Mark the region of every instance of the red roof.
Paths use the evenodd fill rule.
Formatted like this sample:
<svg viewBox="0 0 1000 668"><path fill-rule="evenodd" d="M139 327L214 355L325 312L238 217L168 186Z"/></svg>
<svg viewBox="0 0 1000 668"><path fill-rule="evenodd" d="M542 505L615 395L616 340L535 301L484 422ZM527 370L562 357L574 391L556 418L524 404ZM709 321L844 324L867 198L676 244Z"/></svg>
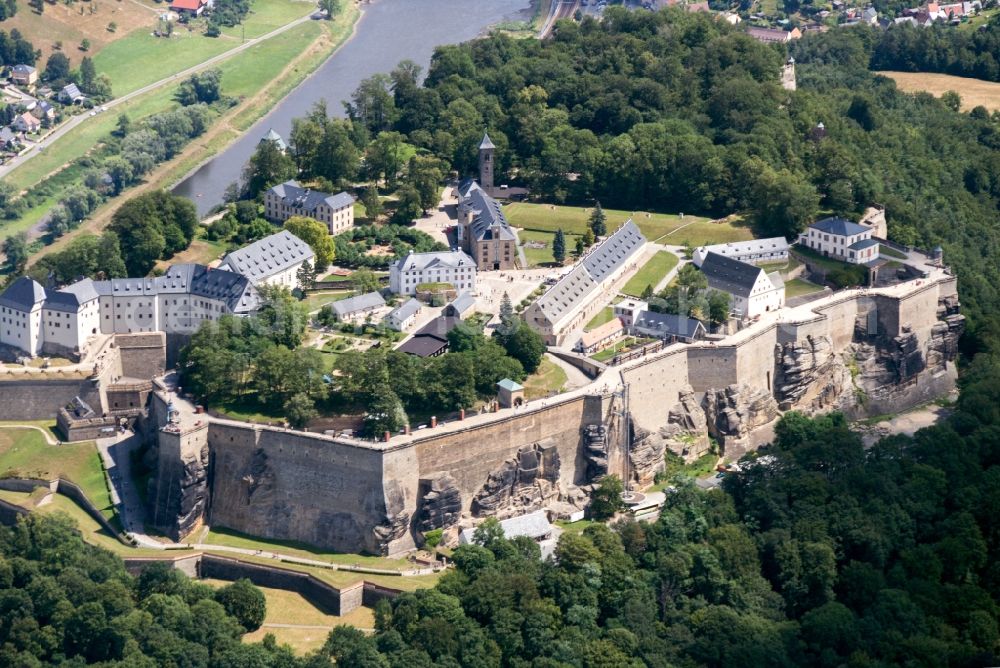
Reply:
<svg viewBox="0 0 1000 668"><path fill-rule="evenodd" d="M170 5L171 9L178 9L183 10L196 11L205 4L205 0L173 0Z"/></svg>

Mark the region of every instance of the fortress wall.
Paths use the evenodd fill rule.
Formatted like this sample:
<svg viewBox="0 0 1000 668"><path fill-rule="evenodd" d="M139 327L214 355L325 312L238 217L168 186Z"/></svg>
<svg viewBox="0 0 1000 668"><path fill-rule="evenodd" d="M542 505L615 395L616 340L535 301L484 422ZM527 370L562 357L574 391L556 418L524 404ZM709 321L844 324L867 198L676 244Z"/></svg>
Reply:
<svg viewBox="0 0 1000 668"><path fill-rule="evenodd" d="M102 405L95 384L87 379L53 379L49 380L8 380L0 381L0 420L34 420L55 419L59 409L72 401L75 396L80 396L100 414Z"/></svg>
<svg viewBox="0 0 1000 668"><path fill-rule="evenodd" d="M166 338L164 333L159 332L132 334L119 334L115 336L115 343L118 347L121 360L121 375L139 379L147 379L161 376L164 372L166 364Z"/></svg>
<svg viewBox="0 0 1000 668"><path fill-rule="evenodd" d="M914 290L898 301L899 322L901 326L909 325L916 334L921 345L926 345L930 335L931 328L937 321L936 313L939 297L945 296L939 284L931 283Z"/></svg>
<svg viewBox="0 0 1000 668"><path fill-rule="evenodd" d="M825 316L825 322L826 334L832 339L834 350L842 350L853 341L856 318L859 313L869 310L870 297L859 295L818 309L819 313Z"/></svg>
<svg viewBox="0 0 1000 668"><path fill-rule="evenodd" d="M680 344L670 348L668 353L622 370L621 374L624 381L630 384L629 399L631 412L637 425L652 432L666 424L668 410L678 402L681 389L690 383L688 354L690 349L686 345Z"/></svg>
<svg viewBox="0 0 1000 668"><path fill-rule="evenodd" d="M736 346L719 346L691 347L687 349L689 381L695 392L703 392L713 388L720 389L739 382L738 369L738 351Z"/></svg>
<svg viewBox="0 0 1000 668"><path fill-rule="evenodd" d="M737 375L740 384L772 391L775 372L775 347L777 340L777 327L769 327L756 335L746 340L742 341L735 347L737 358Z"/></svg>
<svg viewBox="0 0 1000 668"><path fill-rule="evenodd" d="M468 510L474 495L484 484L489 473L498 469L522 447L550 438L555 442L560 458L560 480L564 483L583 483L586 469L580 446L582 430L586 425L606 422L605 403L600 397L577 396L561 401L550 400L547 406L511 415L485 425L472 426L468 429L419 440L415 445L420 476L440 471L447 471L455 478L462 496L463 510Z"/></svg>
<svg viewBox="0 0 1000 668"><path fill-rule="evenodd" d="M352 552L361 549L377 553L379 546L372 529L386 520L386 498L383 488L383 453L374 449L336 443L331 440L291 431L262 429L247 425L213 423L210 429L212 495L209 514L211 523L267 538L301 541L327 548Z"/></svg>

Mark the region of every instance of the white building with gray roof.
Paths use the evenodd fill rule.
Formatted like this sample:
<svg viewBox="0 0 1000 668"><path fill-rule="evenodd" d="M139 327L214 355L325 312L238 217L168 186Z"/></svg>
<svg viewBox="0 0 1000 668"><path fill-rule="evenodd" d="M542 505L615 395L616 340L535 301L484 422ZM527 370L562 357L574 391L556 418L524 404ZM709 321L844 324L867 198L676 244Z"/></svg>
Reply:
<svg viewBox="0 0 1000 668"><path fill-rule="evenodd" d="M692 262L700 268L708 253L715 253L750 264L759 264L777 262L787 262L788 258L789 244L784 237L769 238L704 246L696 248L692 256Z"/></svg>
<svg viewBox="0 0 1000 668"><path fill-rule="evenodd" d="M336 235L352 227L354 223L354 197L347 192L343 192L333 195L303 187L297 182L293 180L272 187L266 192L264 199L266 220L276 223L282 223L292 216L303 216L312 218L326 225L331 235Z"/></svg>
<svg viewBox="0 0 1000 668"><path fill-rule="evenodd" d="M370 315L373 321L377 313L386 307L386 303L380 292L370 292L331 303L331 307L336 318L340 322L350 322L361 325Z"/></svg>
<svg viewBox="0 0 1000 668"><path fill-rule="evenodd" d="M246 276L255 286L266 285L282 286L290 289L301 287L297 273L306 262L314 264L315 254L309 245L298 237L285 229L225 255L218 268Z"/></svg>
<svg viewBox="0 0 1000 668"><path fill-rule="evenodd" d="M415 324L417 316L422 311L422 306L421 302L414 298L410 298L408 301L392 310L384 319L385 325L391 329L398 331L406 331Z"/></svg>
<svg viewBox="0 0 1000 668"><path fill-rule="evenodd" d="M517 237L502 211L501 205L473 180L469 179L459 184L457 191L458 201L457 212L458 216L457 235L459 246L473 258L479 270L506 270L514 268L517 257Z"/></svg>
<svg viewBox="0 0 1000 668"><path fill-rule="evenodd" d="M738 319L752 319L768 312L778 310L785 304L785 286L778 272L767 273L759 267L715 253L708 253L701 266L710 289L719 290L731 296L731 311Z"/></svg>
<svg viewBox="0 0 1000 668"><path fill-rule="evenodd" d="M547 345L562 345L566 336L582 327L592 314L588 306L633 266L646 245L646 239L633 221L629 220L596 246L566 274L537 300L526 309L524 317L527 324L541 334Z"/></svg>
<svg viewBox="0 0 1000 668"><path fill-rule="evenodd" d="M475 261L463 251L442 252L410 253L393 264L390 268L390 289L394 294L407 295L414 295L418 285L430 283L449 283L459 292L476 290L477 269Z"/></svg>

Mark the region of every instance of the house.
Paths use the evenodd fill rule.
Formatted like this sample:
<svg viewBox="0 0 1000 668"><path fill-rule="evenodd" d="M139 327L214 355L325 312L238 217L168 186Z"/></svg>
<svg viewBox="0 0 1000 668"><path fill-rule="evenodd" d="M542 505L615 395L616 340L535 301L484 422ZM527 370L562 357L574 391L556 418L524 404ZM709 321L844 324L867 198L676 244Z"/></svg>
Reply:
<svg viewBox="0 0 1000 668"><path fill-rule="evenodd" d="M630 333L636 336L656 338L670 342L678 341L689 343L704 338L707 332L703 323L698 320L677 314L658 313L646 310L637 314L630 329Z"/></svg>
<svg viewBox="0 0 1000 668"><path fill-rule="evenodd" d="M801 31L796 27L790 31L754 26L747 27L747 34L751 37L759 41L767 43L786 43L801 38Z"/></svg>
<svg viewBox="0 0 1000 668"><path fill-rule="evenodd" d="M255 286L266 285L282 286L292 289L301 287L298 275L300 268L308 261L311 265L315 260L315 254L308 244L287 230L282 230L242 248L226 254L218 268L246 276Z"/></svg>
<svg viewBox="0 0 1000 668"><path fill-rule="evenodd" d="M44 100L39 100L35 106L30 110L31 114L40 120L54 120L56 115L55 108L48 102Z"/></svg>
<svg viewBox="0 0 1000 668"><path fill-rule="evenodd" d="M88 98L81 92L76 84L71 83L65 86L59 91L58 96L59 101L65 104L75 104L83 102Z"/></svg>
<svg viewBox="0 0 1000 668"><path fill-rule="evenodd" d="M12 67L10 73L10 81L15 85L32 88L36 83L38 79L38 73L36 68L32 66L24 64L17 64Z"/></svg>
<svg viewBox="0 0 1000 668"><path fill-rule="evenodd" d="M692 261L696 266L700 267L708 253L715 253L741 261L752 264L787 262L789 246L785 237L775 237L770 238L697 247L692 256Z"/></svg>
<svg viewBox="0 0 1000 668"><path fill-rule="evenodd" d="M524 316L525 322L542 336L547 345L562 345L567 334L581 328L593 315L600 302L597 297L611 289L620 277L635 266L646 244L646 240L637 226L630 219L612 234L597 244L567 273L526 309Z"/></svg>
<svg viewBox="0 0 1000 668"><path fill-rule="evenodd" d="M763 269L738 260L714 253L709 253L700 267L706 278L709 288L721 291L731 296L732 304L732 311L738 319L755 319L764 313L780 309L784 304L785 287L778 273L767 274Z"/></svg>
<svg viewBox="0 0 1000 668"><path fill-rule="evenodd" d="M31 114L27 112L17 115L12 124L13 128L21 132L28 133L36 133L40 131L42 127L41 121Z"/></svg>
<svg viewBox="0 0 1000 668"><path fill-rule="evenodd" d="M374 314L387 306L380 292L371 292L334 302L330 305L338 322L351 322L359 325L369 318L374 320Z"/></svg>
<svg viewBox="0 0 1000 668"><path fill-rule="evenodd" d="M438 356L447 352L449 344L448 333L460 324L461 320L457 318L445 316L439 316L424 326L397 348L398 351L424 358Z"/></svg>
<svg viewBox="0 0 1000 668"><path fill-rule="evenodd" d="M462 251L448 251L444 252L410 253L393 264L390 268L390 289L394 294L413 295L417 292L417 286L432 283L448 283L460 292L476 290L476 263L469 255Z"/></svg>
<svg viewBox="0 0 1000 668"><path fill-rule="evenodd" d="M872 26L878 25L878 19L879 15L877 11L873 7L869 7L864 9L862 13L860 18L862 22Z"/></svg>
<svg viewBox="0 0 1000 668"><path fill-rule="evenodd" d="M268 141L274 144L277 149L283 153L287 153L288 147L281 135L271 128L265 136L258 142L261 143Z"/></svg>
<svg viewBox="0 0 1000 668"><path fill-rule="evenodd" d="M879 255L879 242L873 238L873 227L852 222L839 217L829 217L813 223L800 235L799 244L815 251L826 257L832 257L851 264L864 264L877 259Z"/></svg>
<svg viewBox="0 0 1000 668"><path fill-rule="evenodd" d="M41 328L42 308L47 294L40 284L27 277L19 277L0 296L0 342L21 350L32 356L39 355L42 345Z"/></svg>
<svg viewBox="0 0 1000 668"><path fill-rule="evenodd" d="M293 216L306 216L326 224L331 235L338 234L352 227L354 223L354 197L347 192L343 192L333 195L304 188L295 181L288 181L273 187L266 192L264 197L265 209L264 218L275 223L281 223Z"/></svg>
<svg viewBox="0 0 1000 668"><path fill-rule="evenodd" d="M455 317L461 320L464 320L475 313L476 298L469 292L462 292L450 303L445 307L442 314L449 317Z"/></svg>
<svg viewBox="0 0 1000 668"><path fill-rule="evenodd" d="M417 299L411 298L408 301L394 309L385 317L383 322L391 329L398 331L405 331L414 325L417 315L422 311L422 304Z"/></svg>
<svg viewBox="0 0 1000 668"><path fill-rule="evenodd" d="M589 331L583 333L576 347L577 352L589 355L596 353L608 347L620 339L624 334L624 329L622 321L618 318L613 319Z"/></svg>
<svg viewBox="0 0 1000 668"><path fill-rule="evenodd" d="M209 5L208 0L172 0L170 7L171 10L181 16L196 17L201 15Z"/></svg>
<svg viewBox="0 0 1000 668"><path fill-rule="evenodd" d="M2 127L0 130L0 147L7 149L14 149L19 144L17 136L9 127Z"/></svg>

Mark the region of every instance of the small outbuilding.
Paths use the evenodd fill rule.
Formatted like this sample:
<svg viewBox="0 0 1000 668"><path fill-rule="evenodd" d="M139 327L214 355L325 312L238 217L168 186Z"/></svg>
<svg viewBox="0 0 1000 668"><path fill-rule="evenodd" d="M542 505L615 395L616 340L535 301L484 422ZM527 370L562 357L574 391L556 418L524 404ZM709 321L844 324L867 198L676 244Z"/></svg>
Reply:
<svg viewBox="0 0 1000 668"><path fill-rule="evenodd" d="M520 384L508 378L505 378L497 383L498 393L498 401L500 406L506 408L515 407L523 405L525 401L524 392L524 387Z"/></svg>

